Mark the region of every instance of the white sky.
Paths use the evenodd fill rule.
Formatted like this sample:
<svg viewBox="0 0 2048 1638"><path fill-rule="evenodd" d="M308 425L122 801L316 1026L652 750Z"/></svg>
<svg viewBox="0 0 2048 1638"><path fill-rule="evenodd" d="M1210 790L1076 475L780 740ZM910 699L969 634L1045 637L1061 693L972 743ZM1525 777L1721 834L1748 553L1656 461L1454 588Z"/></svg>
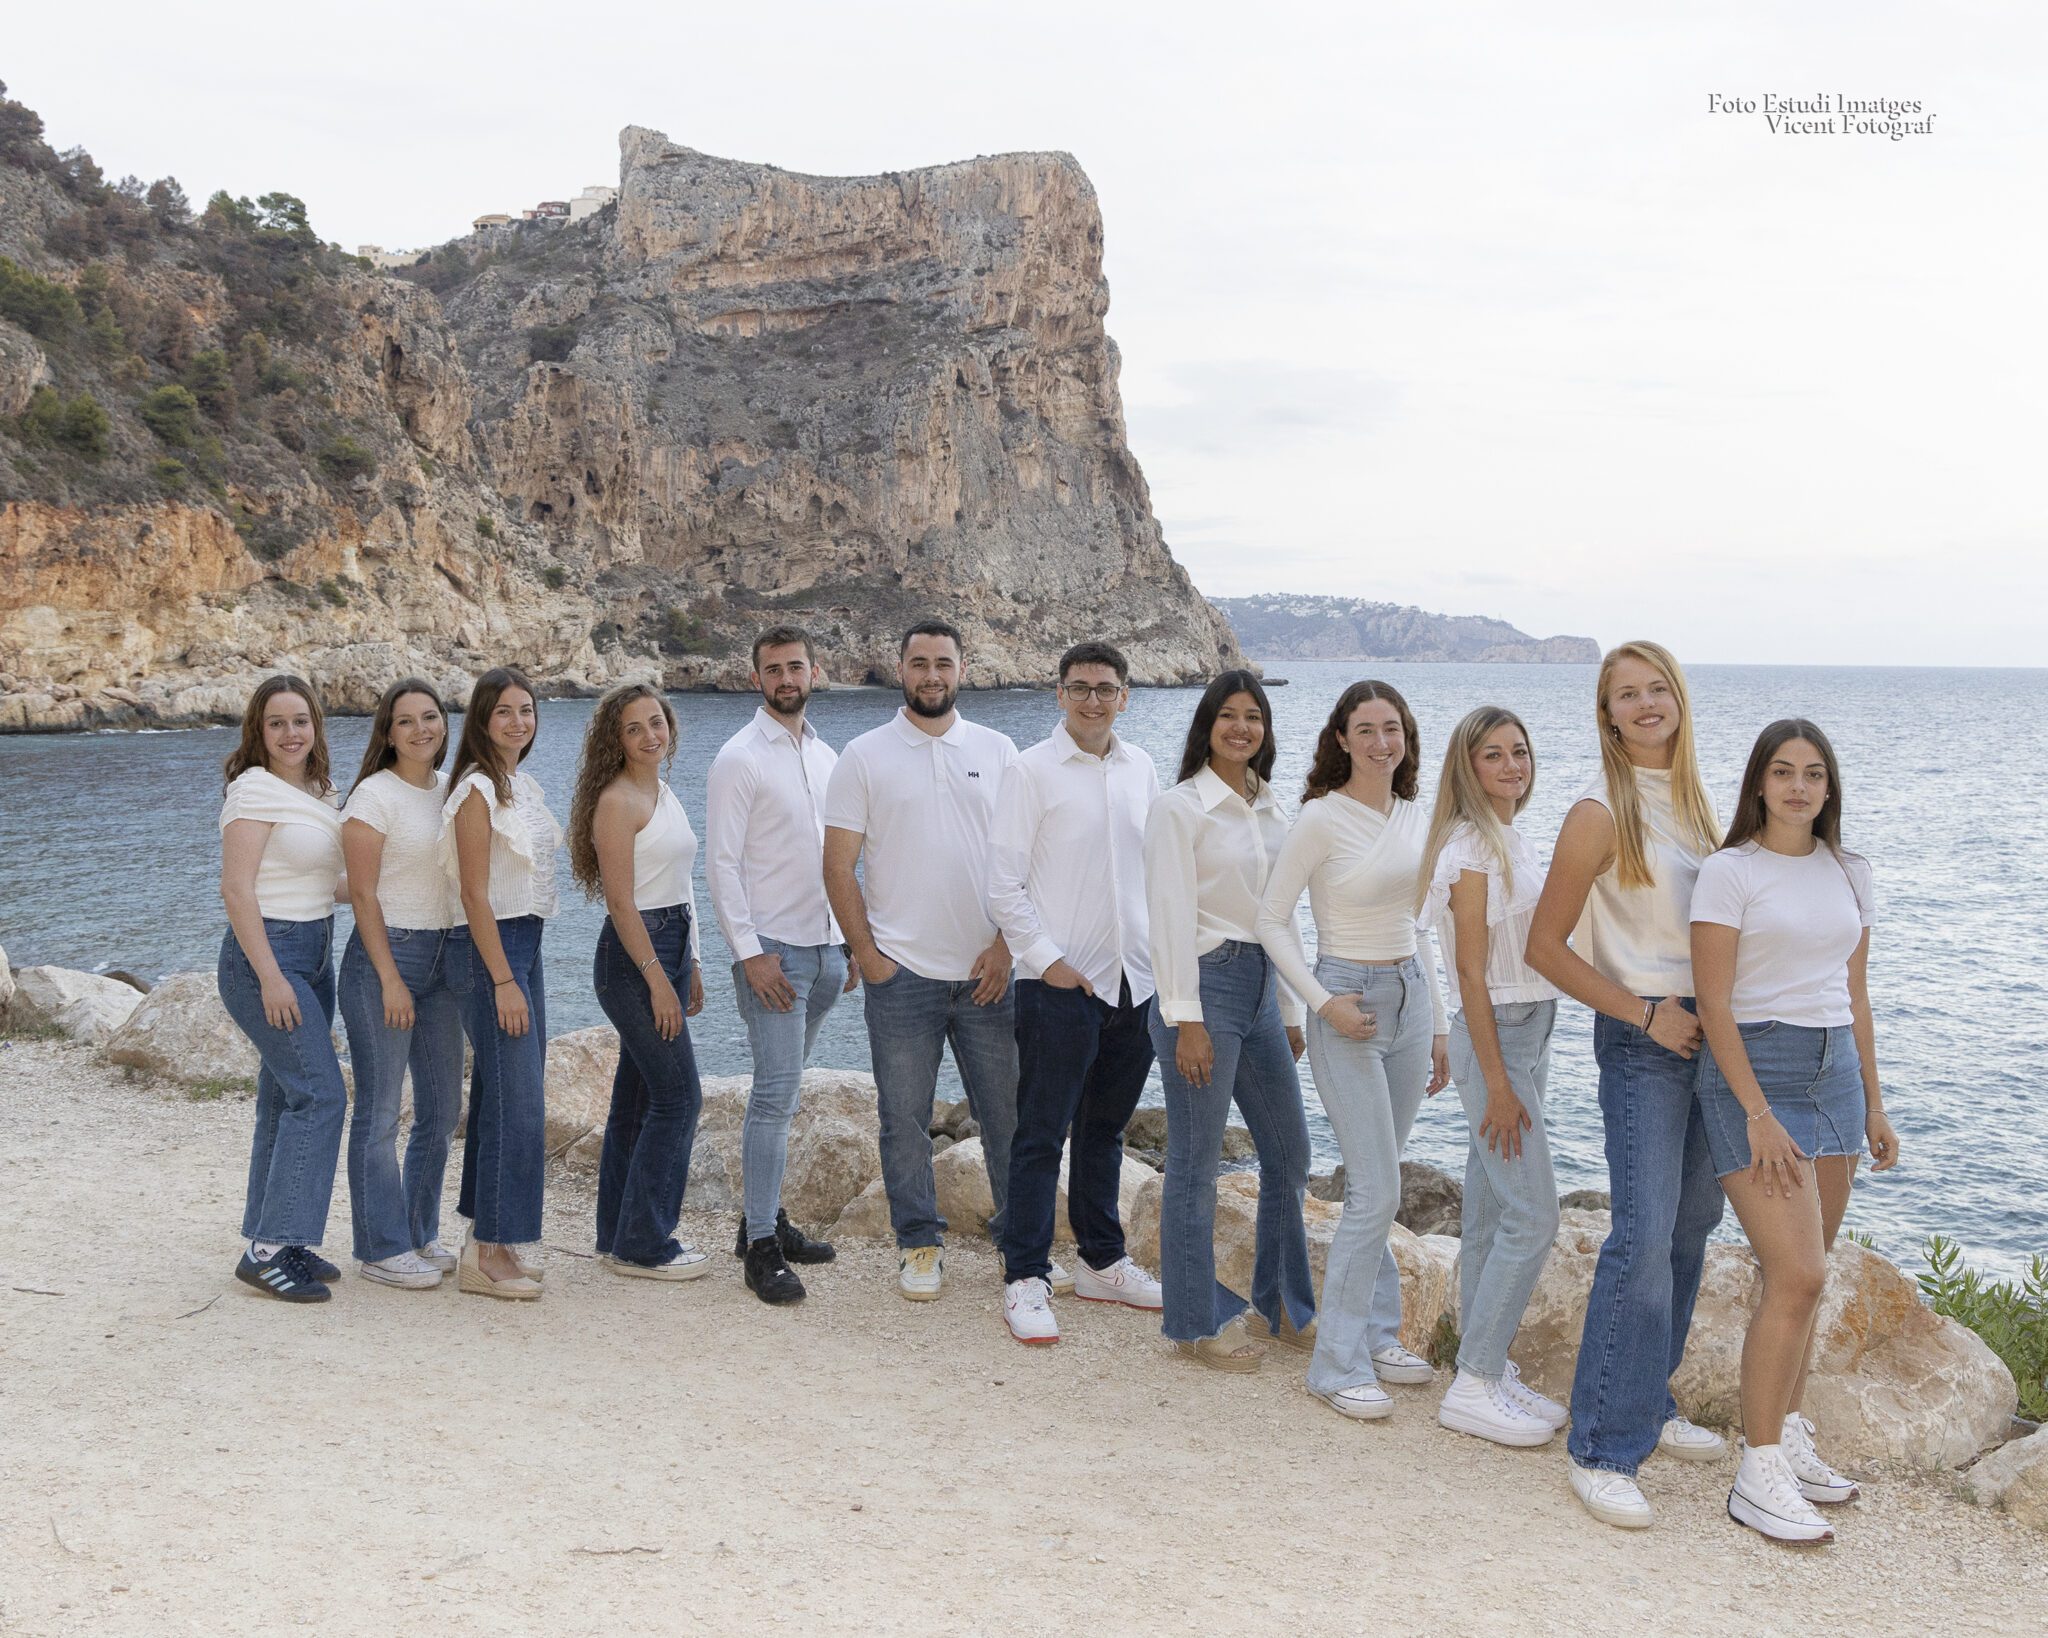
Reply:
<svg viewBox="0 0 2048 1638"><path fill-rule="evenodd" d="M1212 595L1279 589L1378 597L1506 618L1539 635L1657 636L1698 661L2048 664L2048 524L2042 496L2047 143L2042 112L2048 7L1832 0L1662 9L1629 2L1120 5L576 4L139 5L120 0L93 9L88 50L76 14L44 7L8 20L0 79L44 116L54 145L85 144L111 176L177 174L190 194L296 192L327 239L413 247L465 232L469 218L616 179L618 128L642 123L707 152L822 173L864 174L1022 148L1072 151L1100 192L1130 434L1173 549ZM1708 93L1916 97L1937 116L1931 137L1773 136L1760 117L1709 114Z"/></svg>

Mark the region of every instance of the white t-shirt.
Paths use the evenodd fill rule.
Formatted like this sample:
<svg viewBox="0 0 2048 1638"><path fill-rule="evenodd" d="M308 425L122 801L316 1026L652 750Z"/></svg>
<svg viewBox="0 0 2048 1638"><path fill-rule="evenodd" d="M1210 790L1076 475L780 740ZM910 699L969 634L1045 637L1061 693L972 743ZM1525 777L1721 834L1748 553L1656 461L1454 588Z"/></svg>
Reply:
<svg viewBox="0 0 2048 1638"><path fill-rule="evenodd" d="M1713 853L1702 863L1691 903L1691 920L1734 927L1739 931L1731 1005L1737 1023L1777 1022L1815 1028L1846 1026L1853 1022L1847 964L1875 914L1870 866L1858 855L1837 856L1823 843L1804 856L1779 855L1752 841Z"/></svg>
<svg viewBox="0 0 2048 1638"><path fill-rule="evenodd" d="M241 773L226 790L220 817L221 831L240 818L271 825L254 883L259 912L265 919L303 922L323 920L335 914L335 891L344 871L339 813L330 800L318 798L258 767Z"/></svg>
<svg viewBox="0 0 2048 1638"><path fill-rule="evenodd" d="M875 942L885 956L925 978L956 982L970 978L973 962L998 936L986 903L989 836L1000 783L1018 753L1010 738L957 716L942 736L925 733L901 710L889 722L854 739L840 755L827 788L824 823L864 836L863 896Z"/></svg>
<svg viewBox="0 0 2048 1638"><path fill-rule="evenodd" d="M1469 821L1462 821L1451 832L1435 863L1429 890L1418 920L1435 927L1442 947L1451 1008L1461 1010L1455 920L1450 907L1450 889L1467 870L1485 877L1486 966L1483 980L1490 1001L1504 1005L1555 999L1561 993L1526 964L1524 956L1530 926L1547 874L1526 838L1512 823L1502 828L1511 867L1511 884L1504 890L1499 858Z"/></svg>
<svg viewBox="0 0 2048 1638"><path fill-rule="evenodd" d="M1614 865L1594 879L1572 943L1577 953L1593 967L1635 995L1660 999L1666 996L1694 996L1691 967L1689 911L1694 883L1704 853L1675 817L1669 770L1634 768L1647 834L1645 851L1654 881L1649 887L1623 888ZM1604 774L1597 774L1576 800L1593 800L1612 812Z"/></svg>
<svg viewBox="0 0 2048 1638"><path fill-rule="evenodd" d="M394 769L385 768L365 779L350 795L343 813L344 821L360 821L384 837L378 872L377 899L386 927L413 930L444 929L456 924L460 907L439 864L439 841L447 775L436 770L431 786L420 788L407 783Z"/></svg>
<svg viewBox="0 0 2048 1638"><path fill-rule="evenodd" d="M460 872L454 820L472 791L482 795L492 822L487 896L495 919L507 920L530 915L550 918L557 910L556 857L563 840L561 828L546 805L543 791L533 776L517 771L511 777L512 803L500 805L488 773L473 767L445 799L439 849L441 866L455 896L454 925L468 925L460 900Z"/></svg>

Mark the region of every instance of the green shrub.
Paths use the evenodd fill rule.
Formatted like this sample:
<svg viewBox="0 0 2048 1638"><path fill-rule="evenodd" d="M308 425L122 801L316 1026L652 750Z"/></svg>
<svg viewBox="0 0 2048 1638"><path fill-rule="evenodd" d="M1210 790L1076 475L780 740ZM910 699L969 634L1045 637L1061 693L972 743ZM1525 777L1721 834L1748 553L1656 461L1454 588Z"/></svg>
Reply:
<svg viewBox="0 0 2048 1638"><path fill-rule="evenodd" d="M548 566L543 572L542 578L548 589L559 590L567 583L568 575L564 567L558 564Z"/></svg>
<svg viewBox="0 0 2048 1638"><path fill-rule="evenodd" d="M181 446L190 444L200 430L198 399L183 386L167 385L153 390L138 402L137 413L146 426L165 443Z"/></svg>
<svg viewBox="0 0 2048 1638"><path fill-rule="evenodd" d="M51 445L96 462L109 452L111 445L111 422L105 410L86 392L67 399L50 386L38 386L18 422L23 440Z"/></svg>
<svg viewBox="0 0 2048 1638"><path fill-rule="evenodd" d="M346 607L349 600L346 590L332 577L321 580L318 591L330 605L337 607Z"/></svg>
<svg viewBox="0 0 2048 1638"><path fill-rule="evenodd" d="M493 540L498 538L497 531L494 521L488 513L479 513L476 519L475 527L477 535L482 539Z"/></svg>
<svg viewBox="0 0 2048 1638"><path fill-rule="evenodd" d="M236 409L236 395L232 367L225 352L217 347L197 352L184 370L184 384L200 407L216 421L227 423L233 420Z"/></svg>
<svg viewBox="0 0 2048 1638"><path fill-rule="evenodd" d="M181 493L186 489L190 476L184 462L171 458L158 459L151 467L151 476L162 488L174 494Z"/></svg>
<svg viewBox="0 0 2048 1638"><path fill-rule="evenodd" d="M10 258L0 255L0 315L45 340L60 337L82 322L82 314L77 299L66 285L42 277L19 266Z"/></svg>
<svg viewBox="0 0 2048 1638"><path fill-rule="evenodd" d="M232 509L233 523L247 550L260 561L274 563L286 557L302 543L298 532L282 517L276 514L262 515L252 513L238 503ZM288 581L285 588L293 589Z"/></svg>
<svg viewBox="0 0 2048 1638"><path fill-rule="evenodd" d="M316 458L323 471L338 481L347 481L373 472L378 464L374 454L350 436L342 435L322 446Z"/></svg>
<svg viewBox="0 0 2048 1638"><path fill-rule="evenodd" d="M1957 1320L1977 1334L2010 1369L2018 1386L2019 1414L2033 1421L2048 1421L2048 1255L2035 1254L2020 1283L1987 1280L1979 1271L1963 1268L1961 1246L1943 1236L1933 1236L1922 1250L1929 1269L1918 1277L1920 1289L1936 1312Z"/></svg>

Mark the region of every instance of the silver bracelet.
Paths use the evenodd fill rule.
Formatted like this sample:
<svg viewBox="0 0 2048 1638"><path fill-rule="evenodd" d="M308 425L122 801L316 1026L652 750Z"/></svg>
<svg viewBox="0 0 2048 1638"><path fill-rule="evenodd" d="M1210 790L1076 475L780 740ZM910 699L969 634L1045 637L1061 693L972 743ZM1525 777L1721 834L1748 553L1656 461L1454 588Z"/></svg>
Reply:
<svg viewBox="0 0 2048 1638"><path fill-rule="evenodd" d="M659 959L658 954L651 955L646 961L640 963L636 971L643 974L648 966L656 963Z"/></svg>

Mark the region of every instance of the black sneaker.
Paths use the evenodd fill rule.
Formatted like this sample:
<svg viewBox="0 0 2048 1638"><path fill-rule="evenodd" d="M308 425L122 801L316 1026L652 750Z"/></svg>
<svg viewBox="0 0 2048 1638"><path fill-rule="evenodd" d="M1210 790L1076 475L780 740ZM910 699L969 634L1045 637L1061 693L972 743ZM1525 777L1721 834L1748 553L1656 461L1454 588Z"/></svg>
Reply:
<svg viewBox="0 0 2048 1638"><path fill-rule="evenodd" d="M775 1234L786 1262L806 1265L827 1263L836 1260L836 1248L831 1244L810 1239L788 1219L786 1210L778 1209ZM733 1256L743 1258L747 1255L748 1243L745 1218L743 1213L737 1228Z"/></svg>
<svg viewBox="0 0 2048 1638"><path fill-rule="evenodd" d="M322 1257L310 1247L301 1247L299 1249L309 1271L316 1280L330 1285L340 1280L341 1272L337 1266Z"/></svg>
<svg viewBox="0 0 2048 1638"><path fill-rule="evenodd" d="M763 1237L748 1244L745 1254L744 1277L746 1285L763 1301L772 1305L785 1305L803 1300L806 1294L800 1279L788 1266L776 1237Z"/></svg>
<svg viewBox="0 0 2048 1638"><path fill-rule="evenodd" d="M332 1296L329 1288L314 1277L304 1247L284 1246L267 1259L259 1261L246 1249L235 1270L235 1277L266 1296L293 1303L326 1302Z"/></svg>

